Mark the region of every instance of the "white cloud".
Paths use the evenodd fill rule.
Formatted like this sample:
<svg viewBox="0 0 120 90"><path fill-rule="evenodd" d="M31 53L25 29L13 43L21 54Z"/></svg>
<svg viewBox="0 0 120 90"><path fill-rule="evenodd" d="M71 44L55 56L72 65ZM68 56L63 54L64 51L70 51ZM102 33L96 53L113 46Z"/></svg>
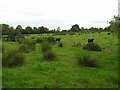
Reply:
<svg viewBox="0 0 120 90"><path fill-rule="evenodd" d="M111 19L114 16L112 15L117 15L118 11L117 0L0 0L0 23L7 23L13 26L18 26L16 25L20 24L23 26L31 25L32 26L45 26L51 29L54 28L56 28L60 26L63 29L67 29L71 27L71 25L76 24L76 23L80 25L80 27L93 27L91 26L98 27L103 27L107 26L107 21Z"/></svg>

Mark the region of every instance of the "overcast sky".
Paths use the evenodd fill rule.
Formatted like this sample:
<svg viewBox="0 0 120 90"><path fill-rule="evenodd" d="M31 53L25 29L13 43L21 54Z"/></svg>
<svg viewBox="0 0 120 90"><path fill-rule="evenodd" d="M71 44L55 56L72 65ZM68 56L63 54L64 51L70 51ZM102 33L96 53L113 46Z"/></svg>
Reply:
<svg viewBox="0 0 120 90"><path fill-rule="evenodd" d="M0 21L1 25L3 23L9 24L11 26L15 27L20 24L21 25L24 27L29 26L37 26L35 27L44 26L50 28L48 29L53 29L59 27L61 27L61 29L67 29L71 28L72 25L77 24L81 27L85 27L88 28L93 26L94 27L104 27L108 26L107 21L109 21L114 15L118 15L118 1L116 0L0 0Z"/></svg>

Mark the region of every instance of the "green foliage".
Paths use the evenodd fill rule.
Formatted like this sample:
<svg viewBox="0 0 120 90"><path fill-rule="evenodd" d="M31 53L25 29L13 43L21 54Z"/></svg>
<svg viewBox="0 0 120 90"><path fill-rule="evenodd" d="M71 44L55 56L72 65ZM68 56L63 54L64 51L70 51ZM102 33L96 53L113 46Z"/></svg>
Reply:
<svg viewBox="0 0 120 90"><path fill-rule="evenodd" d="M48 42L43 42L41 46L42 48L41 49L43 53L45 53L49 51L51 51L52 47L51 46Z"/></svg>
<svg viewBox="0 0 120 90"><path fill-rule="evenodd" d="M88 55L82 55L84 56L79 55L76 57L79 64L85 67L98 67L98 63L97 59L93 58L92 58Z"/></svg>
<svg viewBox="0 0 120 90"><path fill-rule="evenodd" d="M37 44L38 43L42 43L45 39L46 38L40 38L40 37L36 39Z"/></svg>
<svg viewBox="0 0 120 90"><path fill-rule="evenodd" d="M79 26L80 25L77 24L73 25L71 29L70 30L70 31L75 32L79 32L80 30Z"/></svg>
<svg viewBox="0 0 120 90"><path fill-rule="evenodd" d="M22 44L28 42L28 40L23 38L19 38L18 41L19 44Z"/></svg>
<svg viewBox="0 0 120 90"><path fill-rule="evenodd" d="M50 60L54 60L56 57L55 53L52 51L52 49L51 45L47 42L43 42L42 45L41 49L43 53L45 59Z"/></svg>
<svg viewBox="0 0 120 90"><path fill-rule="evenodd" d="M47 39L48 43L55 43L55 38L53 37L48 37Z"/></svg>
<svg viewBox="0 0 120 90"><path fill-rule="evenodd" d="M120 33L120 17L116 16L114 16L114 18L109 22L110 24L110 30L115 33Z"/></svg>
<svg viewBox="0 0 120 90"><path fill-rule="evenodd" d="M2 26L2 33L4 35L8 35L10 31L10 26L6 24L2 24L1 26ZM0 28L1 28L1 27L0 27Z"/></svg>
<svg viewBox="0 0 120 90"><path fill-rule="evenodd" d="M21 44L19 48L21 52L29 53L30 51L34 51L35 49L36 44L35 41L31 41L29 40L27 41L22 44Z"/></svg>
<svg viewBox="0 0 120 90"><path fill-rule="evenodd" d="M84 47L83 45L83 49L93 51L101 51L101 47L97 44L91 42L87 43Z"/></svg>
<svg viewBox="0 0 120 90"><path fill-rule="evenodd" d="M53 37L40 37L36 39L36 42L39 43L46 42L51 43L55 43L55 38Z"/></svg>
<svg viewBox="0 0 120 90"><path fill-rule="evenodd" d="M55 53L57 57L54 62L45 59L42 52L40 52L41 45L37 44L34 52L30 52L26 54L25 53L26 60L26 64L25 64L21 67L17 67L12 69L10 68L3 68L2 71L2 78L3 76L2 84L3 82L2 87L9 88L29 88L33 87L38 88L45 88L43 87L52 88L57 88L55 87L62 88L118 88L118 82L117 84L118 78L118 63L119 59L118 58L118 53L115 51L118 51L118 38L111 35L107 36L107 32L103 32L100 34L96 33L92 33L80 35L74 34L76 35L55 36L62 38L63 44L63 46L65 42L65 47L60 48L57 46L58 44L54 46L52 46L52 51L54 48L54 53ZM72 47L74 41L76 43L81 42L83 46L89 36L90 37L96 39L96 43L99 42L99 45L109 50L104 50L101 52L97 52L84 50L80 47L81 48ZM84 54L89 54L91 58L95 56L97 56L97 60L100 67L96 68L92 67L82 67L81 63L80 66L76 60L77 59L73 60L75 56L73 56L77 53ZM5 48L7 53L7 48L9 48L13 49L21 45L16 42L1 42L6 46ZM27 38L31 39L31 35L26 35L26 39ZM42 34L43 38L48 36L46 34ZM41 35L38 35L34 34L33 36L37 37ZM49 34L50 37L53 34ZM108 51L112 50L112 52Z"/></svg>
<svg viewBox="0 0 120 90"><path fill-rule="evenodd" d="M53 51L49 50L50 51L44 52L44 58L51 61L52 59L53 61L56 57L55 53Z"/></svg>
<svg viewBox="0 0 120 90"><path fill-rule="evenodd" d="M19 66L24 64L25 59L24 55L16 50L10 50L10 51L3 53L2 60L2 66L6 67L10 67Z"/></svg>
<svg viewBox="0 0 120 90"><path fill-rule="evenodd" d="M82 45L82 43L81 42L75 43L75 41L73 47L81 47Z"/></svg>
<svg viewBox="0 0 120 90"><path fill-rule="evenodd" d="M18 41L20 37L21 38L24 38L24 35L20 32L16 30L12 30L14 31L10 31L7 37L7 41Z"/></svg>

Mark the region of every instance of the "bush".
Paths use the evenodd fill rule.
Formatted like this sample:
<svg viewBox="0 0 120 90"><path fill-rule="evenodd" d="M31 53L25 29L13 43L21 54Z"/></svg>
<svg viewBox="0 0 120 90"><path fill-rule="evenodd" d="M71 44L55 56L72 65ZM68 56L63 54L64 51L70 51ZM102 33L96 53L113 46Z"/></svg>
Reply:
<svg viewBox="0 0 120 90"><path fill-rule="evenodd" d="M44 53L44 58L48 60L54 60L56 57L55 53L54 53L50 50Z"/></svg>
<svg viewBox="0 0 120 90"><path fill-rule="evenodd" d="M54 52L52 52L52 48L50 44L47 42L43 42L42 44L42 48L41 49L43 53L44 58L48 60L53 60L57 57L56 56Z"/></svg>
<svg viewBox="0 0 120 90"><path fill-rule="evenodd" d="M25 43L29 40L23 38L19 38L18 41L19 44Z"/></svg>
<svg viewBox="0 0 120 90"><path fill-rule="evenodd" d="M36 41L37 43L41 43L46 40L45 39L45 38L37 38Z"/></svg>
<svg viewBox="0 0 120 90"><path fill-rule="evenodd" d="M48 43L55 43L55 38L53 37L48 37L47 39Z"/></svg>
<svg viewBox="0 0 120 90"><path fill-rule="evenodd" d="M3 53L2 60L2 65L5 67L10 67L19 66L24 64L25 59L24 55L16 50L11 50L5 53Z"/></svg>
<svg viewBox="0 0 120 90"><path fill-rule="evenodd" d="M97 44L90 42L86 44L83 48L83 49L93 51L101 51L101 47Z"/></svg>
<svg viewBox="0 0 120 90"><path fill-rule="evenodd" d="M20 48L20 51L28 53L28 52L36 50L35 49L35 45L36 45L35 41L29 41L29 40L25 42L21 45L20 44L19 50Z"/></svg>
<svg viewBox="0 0 120 90"><path fill-rule="evenodd" d="M29 45L27 44L22 44L22 46L21 44L19 48L21 52L29 53L30 51Z"/></svg>
<svg viewBox="0 0 120 90"><path fill-rule="evenodd" d="M11 30L13 31L10 31L7 37L7 41L15 41L15 42L19 40L19 38L25 38L23 34L19 31L15 30Z"/></svg>
<svg viewBox="0 0 120 90"><path fill-rule="evenodd" d="M81 47L82 45L82 43L81 42L75 43L74 41L73 47Z"/></svg>
<svg viewBox="0 0 120 90"><path fill-rule="evenodd" d="M37 38L36 41L38 43L42 43L47 41L49 43L55 43L55 38L53 37L44 37L40 38Z"/></svg>
<svg viewBox="0 0 120 90"><path fill-rule="evenodd" d="M96 59L94 58L92 58L88 55L84 55L82 56L78 55L77 58L78 63L83 66L86 67L98 67L98 63Z"/></svg>
<svg viewBox="0 0 120 90"><path fill-rule="evenodd" d="M42 48L41 49L43 53L44 53L51 50L51 45L47 42L43 42L42 44Z"/></svg>

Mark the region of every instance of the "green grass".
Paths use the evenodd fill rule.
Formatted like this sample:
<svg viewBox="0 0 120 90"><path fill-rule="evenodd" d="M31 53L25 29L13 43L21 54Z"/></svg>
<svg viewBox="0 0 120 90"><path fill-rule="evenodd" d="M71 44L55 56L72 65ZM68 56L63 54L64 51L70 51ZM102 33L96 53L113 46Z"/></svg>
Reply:
<svg viewBox="0 0 120 90"><path fill-rule="evenodd" d="M24 53L26 58L25 64L23 66L19 66L15 68L3 68L2 79L3 87L10 88L60 88L117 88L118 86L118 82L117 84L118 78L118 55L116 52L118 48L118 42L117 37L116 37L112 35L107 35L107 31L106 33L102 33L100 34L96 33L92 34L88 34L78 35L79 34L73 35L55 35L55 37L59 37L61 38L61 42L64 44L62 48L57 45L57 44L51 47L56 54L56 60L51 62L45 60L41 51L41 45L36 43L36 47L35 51L31 51L30 53ZM100 66L101 67L96 68L88 67L83 67L78 64L76 58L74 57L78 54L86 54L86 53L98 58ZM83 45L87 43L87 38L94 38L95 40L94 42L98 44L103 48L102 51L91 51L83 50L82 47L78 48L79 47L73 47L74 42L81 42L82 44ZM5 45L7 50L8 49L13 49L18 47L19 45L18 43L10 42L3 42L3 45ZM29 35L25 37L29 39L34 36L34 37L51 36L51 34L47 35L47 34L41 36L37 35L33 34L35 35Z"/></svg>

